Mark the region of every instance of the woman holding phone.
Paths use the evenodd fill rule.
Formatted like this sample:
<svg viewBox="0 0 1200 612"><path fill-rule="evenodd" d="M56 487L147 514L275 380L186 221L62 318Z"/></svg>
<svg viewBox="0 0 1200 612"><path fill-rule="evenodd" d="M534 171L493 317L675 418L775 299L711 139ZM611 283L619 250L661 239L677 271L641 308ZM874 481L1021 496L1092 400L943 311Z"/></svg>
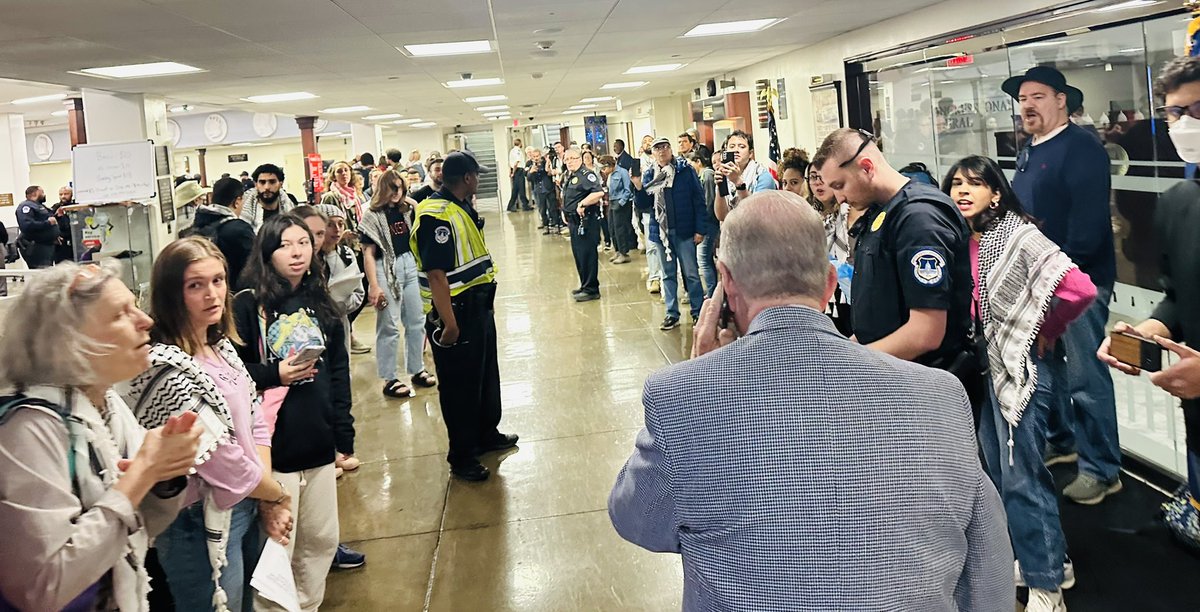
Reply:
<svg viewBox="0 0 1200 612"><path fill-rule="evenodd" d="M237 350L258 390L263 391L265 404L278 403L270 449L273 474L292 498L294 533L287 544L302 610L316 610L323 599L327 575L338 549L338 524L335 461L338 452L354 455L354 426L351 414L349 364L344 332L337 309L325 287L319 262L314 255L314 239L305 222L290 212L268 219L260 230L244 275L251 287L236 294L233 305L237 334L243 340ZM276 610L276 604L256 596L255 609Z"/></svg>
<svg viewBox="0 0 1200 612"><path fill-rule="evenodd" d="M290 500L282 485L271 476L270 439L250 376L237 353L225 257L211 241L194 236L172 242L157 256L152 274L151 315L156 324L151 332L150 368L133 380L125 397L142 425L148 428L161 426L173 415L189 407L206 422L219 422L228 432L191 479L193 484L185 495L185 507L173 523L156 540L156 548L176 607L184 610L225 609L236 611L251 609L246 568L254 568L261 545L255 522L261 519L264 530L277 541L286 542L290 527Z"/></svg>

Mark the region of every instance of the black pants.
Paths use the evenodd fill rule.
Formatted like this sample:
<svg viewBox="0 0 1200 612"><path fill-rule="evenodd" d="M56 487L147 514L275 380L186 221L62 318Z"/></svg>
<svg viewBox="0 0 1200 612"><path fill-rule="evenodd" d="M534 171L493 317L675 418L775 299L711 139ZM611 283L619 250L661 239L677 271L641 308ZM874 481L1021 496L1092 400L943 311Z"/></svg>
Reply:
<svg viewBox="0 0 1200 612"><path fill-rule="evenodd" d="M448 461L452 467L465 467L477 463L477 448L492 442L499 436L497 428L502 415L500 382L497 353L497 333L494 318L495 284L474 288L451 299L460 331L459 340L453 345L445 348L434 341L434 332L441 327L435 311L427 317L426 332L429 339L438 379L439 400L449 439Z"/></svg>
<svg viewBox="0 0 1200 612"><path fill-rule="evenodd" d="M636 246L636 240L632 223L633 207L629 202L621 206L611 208L608 220L615 250L619 253L626 254Z"/></svg>
<svg viewBox="0 0 1200 612"><path fill-rule="evenodd" d="M569 218L571 222L569 226L572 249L577 270L580 280L580 289L596 295L600 293L598 277L598 256L597 249L599 244L601 220L593 213L589 212L581 221L576 215Z"/></svg>
<svg viewBox="0 0 1200 612"><path fill-rule="evenodd" d="M51 244L43 244L28 242L24 244L25 248L21 249L21 254L29 269L38 269L51 267L54 263L55 245Z"/></svg>
<svg viewBox="0 0 1200 612"><path fill-rule="evenodd" d="M545 227L553 227L562 223L557 209L557 201L553 192L539 193L535 191L534 198L541 223Z"/></svg>
<svg viewBox="0 0 1200 612"><path fill-rule="evenodd" d="M600 228L603 241L605 245L611 247L613 243L610 224L611 214L610 212L606 211L600 219Z"/></svg>
<svg viewBox="0 0 1200 612"><path fill-rule="evenodd" d="M514 211L518 209L517 203L519 197L521 208L530 209L529 201L525 192L525 173L523 169L517 168L514 172L511 178L512 192L507 207L507 211Z"/></svg>

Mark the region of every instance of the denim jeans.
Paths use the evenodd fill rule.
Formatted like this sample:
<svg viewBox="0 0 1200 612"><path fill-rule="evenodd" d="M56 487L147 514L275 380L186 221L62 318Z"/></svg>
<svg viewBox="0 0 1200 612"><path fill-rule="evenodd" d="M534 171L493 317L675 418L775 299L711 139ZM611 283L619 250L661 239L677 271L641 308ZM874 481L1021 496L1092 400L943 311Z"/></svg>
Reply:
<svg viewBox="0 0 1200 612"><path fill-rule="evenodd" d="M1119 443L1114 390L1109 368L1095 357L1095 353L1104 338L1105 326L1108 319L1112 287L1097 287L1097 299L1080 317L1069 325L1059 342L1050 366L1055 370L1055 402L1048 421L1047 440L1050 447L1060 452L1075 450L1079 453L1078 469L1081 474L1085 473L1109 484L1118 478L1121 465L1121 452Z"/></svg>
<svg viewBox="0 0 1200 612"><path fill-rule="evenodd" d="M211 610L214 591L211 566L208 554L202 501L183 509L167 529L156 538L155 547L177 610ZM220 583L228 598L228 610L248 612L253 608L253 599L248 592L249 579L257 563L261 547L257 525L257 501L247 498L235 505L232 510L226 566L221 569Z"/></svg>
<svg viewBox="0 0 1200 612"><path fill-rule="evenodd" d="M978 436L987 472L1000 494L1005 507L1012 546L1023 575L1029 587L1055 591L1062 582L1066 545L1061 523L1055 481L1043 461L1046 431L1046 419L1051 409L1057 381L1048 360L1037 359L1035 347L1034 360L1038 374L1037 387L1017 426L1011 430L1014 446L1011 451L1013 464L1009 466L1009 427L1000 410L999 404L990 384L988 402L983 406Z"/></svg>
<svg viewBox="0 0 1200 612"><path fill-rule="evenodd" d="M545 193L540 193L536 191L533 194L542 227L549 227L558 225L556 205L557 203L553 192Z"/></svg>
<svg viewBox="0 0 1200 612"><path fill-rule="evenodd" d="M647 281L659 280L663 280L663 266L659 254L660 245L649 238L649 233L651 213L647 212L641 214L642 220L642 226L644 234L644 243L646 247L647 271Z"/></svg>
<svg viewBox="0 0 1200 612"><path fill-rule="evenodd" d="M678 277L682 274L693 319L697 318L705 297L701 284L697 260L697 251L693 236L679 236L669 234L671 254L667 256L665 249L658 251L663 270L662 290L668 316L678 318L680 315L678 297Z"/></svg>
<svg viewBox="0 0 1200 612"><path fill-rule="evenodd" d="M704 286L704 295L706 299L712 296L718 281L718 275L715 258L719 234L715 231L708 234L697 248L697 255L699 272Z"/></svg>
<svg viewBox="0 0 1200 612"><path fill-rule="evenodd" d="M399 326L404 326L406 367L409 376L425 370L423 359L424 339L424 318L419 288L415 259L410 252L397 257L394 264L394 272L401 289L401 295L392 295L383 268L382 258L377 259L376 272L380 286L387 294L387 306L376 315L376 355L378 374L385 381L398 380L398 359Z"/></svg>

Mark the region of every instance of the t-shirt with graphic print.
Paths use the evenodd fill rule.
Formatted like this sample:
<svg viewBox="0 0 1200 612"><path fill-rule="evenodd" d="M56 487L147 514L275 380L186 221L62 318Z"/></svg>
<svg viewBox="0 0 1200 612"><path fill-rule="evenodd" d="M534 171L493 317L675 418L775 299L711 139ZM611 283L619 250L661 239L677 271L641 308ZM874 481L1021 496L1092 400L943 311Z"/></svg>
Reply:
<svg viewBox="0 0 1200 612"><path fill-rule="evenodd" d="M394 254L398 257L411 251L410 240L410 226L404 213L397 207L390 206L384 209L387 221ZM362 243L377 246L364 232L361 236Z"/></svg>

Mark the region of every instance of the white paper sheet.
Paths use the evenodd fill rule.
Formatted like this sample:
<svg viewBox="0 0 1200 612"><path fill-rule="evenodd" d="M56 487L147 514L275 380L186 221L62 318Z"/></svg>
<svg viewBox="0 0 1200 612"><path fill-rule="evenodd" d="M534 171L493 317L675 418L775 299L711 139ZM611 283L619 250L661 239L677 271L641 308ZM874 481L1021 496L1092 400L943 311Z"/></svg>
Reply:
<svg viewBox="0 0 1200 612"><path fill-rule="evenodd" d="M290 560L284 547L273 539L268 539L252 576L251 585L262 596L276 603L290 612L300 612L298 597Z"/></svg>

